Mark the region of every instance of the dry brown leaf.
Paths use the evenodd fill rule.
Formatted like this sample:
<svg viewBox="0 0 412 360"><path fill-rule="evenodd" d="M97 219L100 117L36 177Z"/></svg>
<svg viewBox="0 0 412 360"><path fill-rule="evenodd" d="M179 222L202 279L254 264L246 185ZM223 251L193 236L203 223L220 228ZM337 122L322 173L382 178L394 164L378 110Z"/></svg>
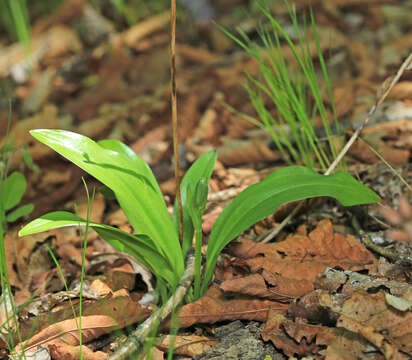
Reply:
<svg viewBox="0 0 412 360"><path fill-rule="evenodd" d="M400 312L391 307L386 301L385 294L382 290L375 294L367 292L361 289L357 291L338 308L332 304L334 300L328 299L328 295L325 294L325 299L333 309L341 314L338 320L338 326L360 334L380 349L388 359L407 359L406 354L412 354L412 329L410 325L412 322L412 311ZM404 357L400 352L405 353Z"/></svg>
<svg viewBox="0 0 412 360"><path fill-rule="evenodd" d="M329 220L324 220L307 236L305 227L300 227L295 235L290 235L286 240L276 244L263 244L244 239L231 245L229 249L230 254L243 258L244 264L248 266L252 274L230 278L226 276L226 280L220 286L221 290L267 298L285 302L311 292L314 288L314 283L318 274L323 272L327 267L337 267L342 269L363 270L375 271L377 266L376 260L364 246L352 236L345 236L333 232L332 225Z"/></svg>
<svg viewBox="0 0 412 360"><path fill-rule="evenodd" d="M190 335L182 336L177 336L167 335L161 339L160 343L155 344L161 351L168 352L172 344L173 347L173 353L177 355L181 355L185 356L194 357L203 353L208 350L214 345L219 342L219 340L210 338L203 336Z"/></svg>
<svg viewBox="0 0 412 360"><path fill-rule="evenodd" d="M377 152L388 162L393 165L404 165L408 163L411 152L409 149L400 149L390 146L389 142L385 142L379 139L371 141L368 139L371 147ZM375 164L381 161L380 157L362 140L364 139L360 139L356 141L349 151L350 154L364 163L369 164Z"/></svg>
<svg viewBox="0 0 412 360"><path fill-rule="evenodd" d="M256 140L233 140L217 148L219 161L221 161L224 165L229 166L251 163L264 162L271 162L282 159L282 154L278 151L274 151L269 148L266 143Z"/></svg>
<svg viewBox="0 0 412 360"><path fill-rule="evenodd" d="M86 2L85 0L66 0L58 9L51 14L43 17L36 21L32 29L32 35L35 36L39 35L51 27L60 24L67 24L74 20L75 20L82 16L84 6Z"/></svg>
<svg viewBox="0 0 412 360"><path fill-rule="evenodd" d="M133 48L140 40L149 35L153 33L166 27L170 20L170 13L167 11L161 14L153 16L143 21L141 21L137 24L128 29L120 35L121 40L128 46Z"/></svg>
<svg viewBox="0 0 412 360"><path fill-rule="evenodd" d="M48 30L47 32L31 39L31 58L36 60L35 63L40 62L52 63L57 59L70 54L79 52L82 48L81 43L77 36L75 31L69 27L62 25L56 25ZM13 69L19 65L23 66L23 64L26 60L25 49L20 43L16 43L3 50L0 55L0 77L5 77L9 75L12 68Z"/></svg>
<svg viewBox="0 0 412 360"><path fill-rule="evenodd" d="M202 298L192 303L183 306L179 316L179 327L184 328L196 323L213 323L224 320L233 320L242 319L264 321L267 316L267 312L272 308L282 313L286 311L286 305L277 303L273 301L253 299L246 297L239 296L233 299L226 298L222 291L217 286L213 285ZM164 325L169 327L169 322Z"/></svg>
<svg viewBox="0 0 412 360"><path fill-rule="evenodd" d="M208 64L219 61L223 58L220 54L213 53L203 48L190 46L190 45L182 43L177 44L178 53L180 54L186 59L192 62L203 64Z"/></svg>
<svg viewBox="0 0 412 360"><path fill-rule="evenodd" d="M39 346L45 346L53 343L55 339L59 338L60 341L73 346L79 345L78 328L79 318L71 319L60 321L49 326L32 336L29 341L17 345L15 350L18 354L23 348L28 349ZM116 319L106 315L82 316L82 334L83 342L86 343L104 334L119 328Z"/></svg>
<svg viewBox="0 0 412 360"><path fill-rule="evenodd" d="M346 82L338 87L333 89L333 97L335 104L336 112L339 118L343 116L347 114L352 111L355 103L355 83L352 81Z"/></svg>
<svg viewBox="0 0 412 360"><path fill-rule="evenodd" d="M82 327L85 331L83 341L84 343L116 329L120 329L126 326L145 319L150 313L149 309L140 305L137 301L132 300L125 290L114 294L112 298L83 303L83 316ZM53 309L44 314L40 314L36 316L20 322L20 330L22 339L31 347L47 342L51 342L64 334L65 341L73 345L78 345L77 330L76 322L73 318L73 311L68 301L60 304L60 310ZM26 341L26 338L35 332L32 338Z"/></svg>
<svg viewBox="0 0 412 360"><path fill-rule="evenodd" d="M287 302L297 297L305 294L313 290L314 288L311 282L304 279L303 280L299 280L292 278L288 278L264 270L262 275L258 274L254 274L247 276L224 281L219 287L224 291L238 293L270 299L282 302Z"/></svg>
<svg viewBox="0 0 412 360"><path fill-rule="evenodd" d="M103 360L108 358L108 354L101 351L94 352L84 345L83 344L80 351L80 346L75 346L65 343L62 339L58 339L51 344L46 345L50 352L52 359L60 359L81 360L79 359L88 360Z"/></svg>
<svg viewBox="0 0 412 360"><path fill-rule="evenodd" d="M363 351L367 349L369 345L367 341L360 336L357 336L344 329L334 328L317 325L311 325L301 321L293 321L288 319L284 316L275 312L269 312L268 319L261 337L266 341L271 340L276 347L284 352L288 356L294 356L297 354L301 356L322 355L322 358L329 359L340 359L355 360L363 357Z"/></svg>
<svg viewBox="0 0 412 360"><path fill-rule="evenodd" d="M292 278L298 280L307 280L313 282L319 272L323 272L328 267L338 267L343 269L362 270L366 269L372 271L376 271L376 260L373 256L360 242L350 235L344 236L338 233L334 233L332 226L329 220L322 220L314 230L307 236L304 227L300 228L298 233L289 236L286 240L276 244L260 244L246 239L242 239L241 243L236 243L229 247L231 254L245 258L247 263L253 272L263 269L273 273L279 274L287 278Z"/></svg>
<svg viewBox="0 0 412 360"><path fill-rule="evenodd" d="M9 135L14 141L14 145L19 148L27 147L32 157L35 161L42 157L53 153L53 150L34 140L28 131L38 128L59 128L61 127L57 118L58 110L54 105L46 105L41 112L33 116L21 120L14 125ZM22 160L20 154L16 153L13 157L13 164L20 164ZM6 139L4 138L0 140L0 147L5 143Z"/></svg>

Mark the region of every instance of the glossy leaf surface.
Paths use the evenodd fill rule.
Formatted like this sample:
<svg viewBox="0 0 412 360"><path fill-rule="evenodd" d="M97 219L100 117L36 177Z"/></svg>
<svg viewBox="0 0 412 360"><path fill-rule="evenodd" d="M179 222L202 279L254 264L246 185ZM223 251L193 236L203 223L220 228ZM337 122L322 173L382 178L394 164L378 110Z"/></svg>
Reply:
<svg viewBox="0 0 412 360"><path fill-rule="evenodd" d="M206 256L205 278L202 287L204 292L211 279L218 255L228 243L248 228L271 214L282 204L314 197L325 196L336 198L343 206L348 206L374 203L380 200L379 196L367 187L346 173L338 173L327 176L321 175L308 168L299 166L292 166L276 170L262 181L247 188L232 201L219 216L212 229Z"/></svg>
<svg viewBox="0 0 412 360"><path fill-rule="evenodd" d="M175 285L179 279L173 271L172 265L157 250L152 240L144 235L132 235L117 228L102 224L89 222L89 226L94 229L97 233L115 249L129 254L133 256L140 262L153 272L157 276L161 276L168 284ZM19 233L19 236L24 236L63 227L74 226L86 226L87 221L70 212L60 211L46 214L34 220L22 228Z"/></svg>
<svg viewBox="0 0 412 360"><path fill-rule="evenodd" d="M105 140L97 143L87 137L72 132L61 130L34 130L30 133L38 140L45 144L93 176L100 181L114 192L119 203L131 224L137 233L146 235L153 240L154 248L158 250L163 257L168 258L178 278L183 273L184 263L177 235L171 219L169 215L159 188L153 174L147 164L128 147L117 140Z"/></svg>

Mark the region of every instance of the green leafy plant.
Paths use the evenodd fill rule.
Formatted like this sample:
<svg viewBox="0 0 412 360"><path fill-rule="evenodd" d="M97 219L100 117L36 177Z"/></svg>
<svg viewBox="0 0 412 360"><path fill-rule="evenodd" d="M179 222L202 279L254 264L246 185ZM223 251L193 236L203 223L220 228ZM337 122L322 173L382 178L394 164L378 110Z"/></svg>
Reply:
<svg viewBox="0 0 412 360"><path fill-rule="evenodd" d="M1 184L0 189L2 205L4 211L6 212L4 220L9 223L13 222L22 217L28 214L33 210L34 206L33 204L26 204L18 207L13 210L16 205L19 204L26 190L27 184L25 176L19 172L14 172L7 177ZM6 211L11 210L10 213Z"/></svg>
<svg viewBox="0 0 412 360"><path fill-rule="evenodd" d="M9 134L10 130L12 110L12 105L10 100L9 109L9 118L5 136L5 142L0 148L0 212L1 216L0 221L2 228L1 234L6 233L7 223L11 223L28 214L33 210L34 206L33 204L27 204L17 207L16 206L20 203L27 188L27 182L24 174L18 171L9 174L9 170L12 157L16 151L19 151L23 161L23 164L33 171L37 172L38 168L34 163L30 155L25 148L17 148L15 147Z"/></svg>
<svg viewBox="0 0 412 360"><path fill-rule="evenodd" d="M191 246L194 233L196 234L195 281L193 295L188 298L193 301L205 292L212 278L218 255L228 243L252 225L271 214L282 204L317 196L327 196L335 198L344 206L373 203L379 201L379 197L372 191L346 173L338 173L328 176L321 175L308 168L300 166L287 167L277 170L260 182L246 189L226 207L213 226L209 239L203 276L201 274L201 219L207 202L207 183L212 173L216 157L216 151L208 152L195 161L181 182L181 192L184 227L182 246L180 245L176 205L173 220L169 215L158 185L148 165L127 146L116 140L104 140L96 142L84 136L64 130L34 130L30 133L38 140L45 144L96 178L112 190L137 234L131 234L107 225L92 222L88 225L116 249L130 254L147 267L156 276L158 289L163 300L167 299L176 287L184 269L184 258L187 251ZM53 212L42 216L26 225L19 233L22 236L66 226L85 226L87 221L69 212Z"/></svg>
<svg viewBox="0 0 412 360"><path fill-rule="evenodd" d="M23 148L18 149L14 146L10 137L11 116L12 112L12 105L10 100L9 105L9 117L5 137L5 144L0 147L0 291L0 302L1 310L6 317L5 322L0 325L0 336L5 342L11 351L14 346L14 340L9 331L3 332L3 328L11 329L14 325L17 331L17 336L21 340L17 317L19 310L15 308L13 297L12 290L8 275L5 249L4 242L4 236L7 230L8 224L13 222L30 213L34 208L33 204L28 204L16 207L20 202L26 190L27 184L25 176L20 172L16 171L9 175L9 169L12 157L15 151L20 150L22 157L24 163L34 170L37 168L27 151Z"/></svg>
<svg viewBox="0 0 412 360"><path fill-rule="evenodd" d="M340 128L335 109L331 86L322 52L312 10L310 14L311 25L309 30L305 20L300 26L295 10L289 7L289 12L295 34L295 43L287 32L269 12L264 4L260 2L259 7L269 23L266 27L261 26L258 32L263 46L258 46L256 42L251 40L244 31L239 30L240 37L235 36L223 28L220 29L259 62L260 76L256 78L247 73L248 81L246 87L251 101L259 117L258 125L263 125L271 135L276 146L289 164L295 163L302 164L312 168L318 165L324 170L330 165L330 158L335 158L337 154L335 141L322 95L325 91L330 104L336 132L339 136ZM317 53L317 58L320 64L324 90L320 83L311 54L310 35L313 38ZM314 130L314 124L317 117L321 119L325 136L327 140L327 147ZM285 56L283 43L287 44L293 55L296 64L292 64ZM276 116L269 110L272 105L276 108ZM266 99L272 104L268 106Z"/></svg>

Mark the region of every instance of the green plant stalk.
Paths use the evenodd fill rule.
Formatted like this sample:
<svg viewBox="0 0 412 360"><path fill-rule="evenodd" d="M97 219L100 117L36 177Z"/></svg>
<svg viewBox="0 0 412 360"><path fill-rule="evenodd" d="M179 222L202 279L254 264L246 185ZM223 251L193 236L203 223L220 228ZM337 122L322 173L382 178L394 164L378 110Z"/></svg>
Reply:
<svg viewBox="0 0 412 360"><path fill-rule="evenodd" d="M13 312L9 317L8 315L3 323L4 324L0 324L0 330L6 326L11 319L12 319L17 322L17 317L20 312L38 295L39 291L39 289L37 289L37 290L33 292L28 300L27 300L14 311ZM17 335L20 343L22 343L23 339L22 340L21 334L19 330L19 327L17 327ZM27 338L29 338L33 335L34 327L34 323L33 326ZM11 346L7 343L8 348L11 353L15 345ZM23 345L22 350L22 355L25 359L25 348Z"/></svg>
<svg viewBox="0 0 412 360"><path fill-rule="evenodd" d="M13 297L7 269L7 260L6 258L4 236L7 228L6 215L6 210L4 207L2 198L0 195L0 285L2 292L2 296L4 296L4 309L6 317L6 323L8 328L11 328L9 321L12 318L16 326L18 339L21 343L22 340ZM0 161L4 161L1 173L0 174L0 189L2 191L5 180L6 181L9 162L8 156L5 160L0 159ZM7 128L5 136L6 140L6 144L9 144L10 139L9 134L11 125L12 113L12 103L10 98L9 101L9 110ZM14 338L10 336L11 344L7 343L10 351L15 347ZM12 313L10 318L7 306L7 298L11 305L12 309Z"/></svg>
<svg viewBox="0 0 412 360"><path fill-rule="evenodd" d="M195 299L197 299L201 297L201 277L202 257L201 249L202 247L202 229L201 225L199 226L195 225L195 265L194 288L194 293Z"/></svg>
<svg viewBox="0 0 412 360"><path fill-rule="evenodd" d="M88 236L90 221L91 212L93 205L95 194L95 189L93 189L92 198L90 196L87 185L83 176L82 181L84 185L88 202L87 211L86 223L84 237L84 242L82 252L82 259L81 274L80 283L79 306L79 325L78 330L79 336L80 356L80 360L84 359L83 358L82 347L82 321L83 289L85 273L85 269L86 253Z"/></svg>
<svg viewBox="0 0 412 360"><path fill-rule="evenodd" d="M11 13L16 29L17 35L20 41L24 47L27 58L30 54L30 38L28 28L28 23L27 8L25 0L11 0L9 2Z"/></svg>
<svg viewBox="0 0 412 360"><path fill-rule="evenodd" d="M70 293L64 274L60 265L58 261L51 248L49 246L47 249L50 255L58 270L60 276L62 280L67 294L69 295ZM79 329L79 325L77 323L77 316L75 308L70 296L68 296L69 303L72 310L73 316L76 322L76 325Z"/></svg>

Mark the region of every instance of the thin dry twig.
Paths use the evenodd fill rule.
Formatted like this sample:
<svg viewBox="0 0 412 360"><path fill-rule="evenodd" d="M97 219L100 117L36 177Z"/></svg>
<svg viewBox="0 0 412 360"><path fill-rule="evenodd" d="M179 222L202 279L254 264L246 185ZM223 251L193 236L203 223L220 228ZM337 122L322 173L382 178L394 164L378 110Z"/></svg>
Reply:
<svg viewBox="0 0 412 360"><path fill-rule="evenodd" d="M377 100L368 113L361 125L356 130L327 170L324 175L330 175L332 172L343 158L359 136L376 111L378 107L386 98L392 89L394 85L398 82L405 70L412 70L412 52L402 64L395 75L391 79L389 83L386 81L381 85L380 94ZM305 201L301 201L283 221L276 227L268 232L262 241L264 243L268 242L274 238L287 224L297 213L302 207Z"/></svg>
<svg viewBox="0 0 412 360"><path fill-rule="evenodd" d="M346 154L350 148L359 136L361 132L370 120L376 111L378 107L386 98L392 89L394 85L398 82L405 70L409 69L410 66L412 66L412 52L402 64L398 70L396 74L391 80L389 84L385 81L381 87L381 94L375 103L370 110L363 122L353 134L349 140L325 173L324 175L328 175L335 169L338 164Z"/></svg>
<svg viewBox="0 0 412 360"><path fill-rule="evenodd" d="M171 296L164 306L155 312L145 321L129 336L127 340L114 354L109 357L109 360L123 360L129 358L134 353L138 351L143 345L145 340L152 330L162 321L168 317L172 310L180 304L184 297L193 280L194 274L194 249L189 249L186 262L186 269L181 279L173 296Z"/></svg>
<svg viewBox="0 0 412 360"><path fill-rule="evenodd" d="M172 116L173 138L174 167L176 192L176 197L178 206L179 222L180 242L182 245L183 237L183 212L181 196L180 185L179 163L178 134L177 100L176 73L175 49L176 41L176 0L171 0L171 31L170 50L171 62L170 66L171 80L171 104Z"/></svg>

